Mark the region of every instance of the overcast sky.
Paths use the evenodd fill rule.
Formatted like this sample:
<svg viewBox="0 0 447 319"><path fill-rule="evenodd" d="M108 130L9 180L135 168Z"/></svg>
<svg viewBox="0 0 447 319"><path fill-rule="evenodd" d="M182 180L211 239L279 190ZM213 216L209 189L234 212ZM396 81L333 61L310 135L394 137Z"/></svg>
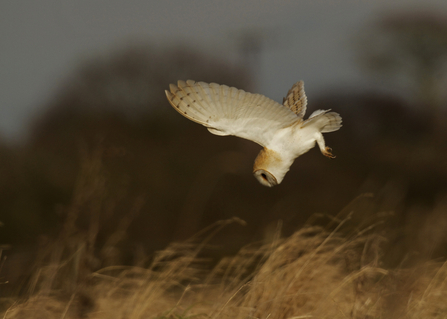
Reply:
<svg viewBox="0 0 447 319"><path fill-rule="evenodd" d="M234 57L237 52L234 35L243 30L261 30L267 34L260 60L257 82L258 92L279 101L293 83L300 79L306 81L306 89L309 99L327 89L343 85L355 87L365 85L365 80L353 61L352 39L364 28L381 15L390 11L428 9L447 12L447 0L324 0L290 0L286 1L248 0L165 0L161 1L139 0L65 0L3 0L0 4L0 139L13 141L24 136L27 124L57 89L57 85L73 71L79 62L114 49L122 48L128 43L138 41L160 45L164 45L178 42L191 44L204 51L217 55Z"/></svg>

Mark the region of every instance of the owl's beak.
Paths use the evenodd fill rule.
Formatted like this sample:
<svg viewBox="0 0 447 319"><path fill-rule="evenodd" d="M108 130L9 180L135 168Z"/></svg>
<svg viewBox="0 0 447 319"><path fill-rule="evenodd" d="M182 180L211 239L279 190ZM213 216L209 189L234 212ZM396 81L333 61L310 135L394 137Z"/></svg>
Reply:
<svg viewBox="0 0 447 319"><path fill-rule="evenodd" d="M272 187L278 185L276 178L269 172L265 170L261 169L257 169L259 170L254 171L254 175L257 180L263 185L268 187Z"/></svg>

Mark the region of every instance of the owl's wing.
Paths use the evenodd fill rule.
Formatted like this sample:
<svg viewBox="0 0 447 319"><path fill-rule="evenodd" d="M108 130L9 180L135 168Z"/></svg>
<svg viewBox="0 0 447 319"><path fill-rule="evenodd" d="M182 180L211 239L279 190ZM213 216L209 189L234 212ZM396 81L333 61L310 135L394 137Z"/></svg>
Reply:
<svg viewBox="0 0 447 319"><path fill-rule="evenodd" d="M187 81L178 81L178 86L170 84L170 91L165 91L170 104L181 114L191 120L206 126L211 133L222 136L231 135L254 141L262 146L267 145L276 131L289 126L300 120L296 114L286 107L260 94L253 94L231 87L214 83L195 82L190 80Z"/></svg>
<svg viewBox="0 0 447 319"><path fill-rule="evenodd" d="M283 105L291 109L291 111L295 113L302 120L306 112L307 102L307 97L304 90L304 81L299 81L293 85L291 89L288 91L287 95L283 100Z"/></svg>

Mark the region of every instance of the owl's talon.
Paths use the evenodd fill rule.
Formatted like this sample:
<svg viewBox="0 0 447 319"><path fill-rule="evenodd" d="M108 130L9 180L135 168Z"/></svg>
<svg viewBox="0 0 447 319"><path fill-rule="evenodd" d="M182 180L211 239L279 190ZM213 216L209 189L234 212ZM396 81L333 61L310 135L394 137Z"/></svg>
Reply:
<svg viewBox="0 0 447 319"><path fill-rule="evenodd" d="M324 151L325 152L322 152L324 156L325 156L332 159L336 158L336 156L331 153L332 149L330 147L326 147Z"/></svg>

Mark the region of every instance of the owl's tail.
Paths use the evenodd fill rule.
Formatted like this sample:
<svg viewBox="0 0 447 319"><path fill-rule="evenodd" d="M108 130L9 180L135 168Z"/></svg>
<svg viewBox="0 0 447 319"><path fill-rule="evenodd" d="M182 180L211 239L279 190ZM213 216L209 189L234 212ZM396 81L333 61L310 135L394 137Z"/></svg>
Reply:
<svg viewBox="0 0 447 319"><path fill-rule="evenodd" d="M317 110L311 114L309 118L303 123L302 127L310 125L314 126L318 128L320 132L325 133L336 131L340 129L342 125L342 118L338 113L334 112L330 112L330 110Z"/></svg>

